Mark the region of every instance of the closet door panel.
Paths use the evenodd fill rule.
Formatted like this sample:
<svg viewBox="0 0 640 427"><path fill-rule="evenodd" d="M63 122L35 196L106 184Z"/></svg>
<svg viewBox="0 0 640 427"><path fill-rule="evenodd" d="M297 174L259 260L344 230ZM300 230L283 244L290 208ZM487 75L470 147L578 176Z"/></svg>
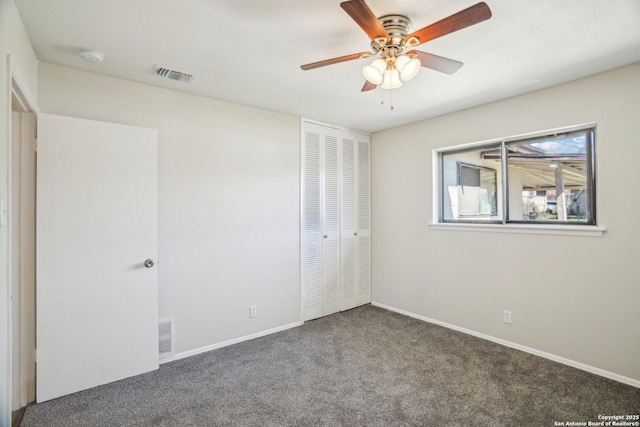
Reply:
<svg viewBox="0 0 640 427"><path fill-rule="evenodd" d="M357 208L356 191L357 187L356 172L356 161L355 152L356 142L351 134L343 131L341 135L341 243L342 254L341 261L342 284L341 309L346 310L357 306L357 258L356 254Z"/></svg>
<svg viewBox="0 0 640 427"><path fill-rule="evenodd" d="M308 242L303 244L302 248L303 254L302 274L303 288L303 312L303 320L309 320L323 316L323 306L322 301L323 297L321 253L321 246L320 242Z"/></svg>
<svg viewBox="0 0 640 427"><path fill-rule="evenodd" d="M359 140L357 145L358 179L358 227L359 231L370 231L370 155L370 144L368 138Z"/></svg>
<svg viewBox="0 0 640 427"><path fill-rule="evenodd" d="M358 287L357 306L371 303L371 280L370 273L371 269L370 260L370 236L358 236L358 244L357 242L358 250Z"/></svg>
<svg viewBox="0 0 640 427"><path fill-rule="evenodd" d="M371 265L371 238L370 229L371 225L370 158L370 139L368 136L360 135L357 144L357 215L358 219L357 240L358 288L357 305L363 305L371 302L371 279L370 275Z"/></svg>
<svg viewBox="0 0 640 427"><path fill-rule="evenodd" d="M330 128L325 130L323 149L324 158L323 203L323 260L324 316L340 311L340 203L339 170L338 131Z"/></svg>
<svg viewBox="0 0 640 427"><path fill-rule="evenodd" d="M343 239L342 244L342 261L341 265L342 269L342 284L343 282L341 309L346 310L356 306L357 288L356 252L356 248L355 239Z"/></svg>
<svg viewBox="0 0 640 427"><path fill-rule="evenodd" d="M302 200L301 221L301 272L303 311L303 320L309 320L323 316L322 251L322 176L321 172L322 168L321 150L322 130L321 126L309 125L304 128L301 153L302 157L302 171L301 196Z"/></svg>

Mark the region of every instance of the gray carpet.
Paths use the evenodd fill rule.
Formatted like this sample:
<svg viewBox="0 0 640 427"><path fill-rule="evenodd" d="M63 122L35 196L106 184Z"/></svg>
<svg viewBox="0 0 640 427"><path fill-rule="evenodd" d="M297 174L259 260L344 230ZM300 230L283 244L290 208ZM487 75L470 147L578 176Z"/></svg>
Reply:
<svg viewBox="0 0 640 427"><path fill-rule="evenodd" d="M493 343L371 306L362 307L306 323L300 327L163 365L160 370L28 407L21 426L358 426L553 426L555 421L598 421L598 415L635 414L640 413L640 389L629 386Z"/></svg>

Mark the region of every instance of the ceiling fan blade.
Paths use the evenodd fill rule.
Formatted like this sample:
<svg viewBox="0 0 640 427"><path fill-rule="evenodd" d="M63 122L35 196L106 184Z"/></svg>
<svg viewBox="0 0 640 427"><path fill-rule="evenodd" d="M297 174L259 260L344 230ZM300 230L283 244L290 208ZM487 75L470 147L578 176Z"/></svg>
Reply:
<svg viewBox="0 0 640 427"><path fill-rule="evenodd" d="M377 86L377 85L372 83L367 80L365 80L365 83L361 90L363 92L374 90Z"/></svg>
<svg viewBox="0 0 640 427"><path fill-rule="evenodd" d="M463 65L463 63L458 61L420 51L414 50L406 53L409 55L416 55L420 61L422 66L428 68L447 74L452 74L459 70Z"/></svg>
<svg viewBox="0 0 640 427"><path fill-rule="evenodd" d="M406 36L405 41L411 46L416 46L450 33L460 30L491 18L492 14L486 3L481 2L446 18L410 34Z"/></svg>
<svg viewBox="0 0 640 427"><path fill-rule="evenodd" d="M356 59L364 58L374 55L370 52L363 52L344 56L325 60L303 65L301 67L302 70L308 70L325 66Z"/></svg>
<svg viewBox="0 0 640 427"><path fill-rule="evenodd" d="M377 18L365 2L364 0L351 0L342 2L340 6L347 12L350 16L368 35L372 40L381 37L388 41L391 39L384 28Z"/></svg>

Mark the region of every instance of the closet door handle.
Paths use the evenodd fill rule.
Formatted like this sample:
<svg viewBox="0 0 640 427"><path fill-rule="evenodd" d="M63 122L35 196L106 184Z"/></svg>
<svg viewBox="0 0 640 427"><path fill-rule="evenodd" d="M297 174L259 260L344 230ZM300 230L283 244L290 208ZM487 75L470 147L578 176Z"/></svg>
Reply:
<svg viewBox="0 0 640 427"><path fill-rule="evenodd" d="M354 232L354 236L357 236L358 233L356 232Z"/></svg>
<svg viewBox="0 0 640 427"><path fill-rule="evenodd" d="M328 235L323 235L324 238L328 238Z"/></svg>

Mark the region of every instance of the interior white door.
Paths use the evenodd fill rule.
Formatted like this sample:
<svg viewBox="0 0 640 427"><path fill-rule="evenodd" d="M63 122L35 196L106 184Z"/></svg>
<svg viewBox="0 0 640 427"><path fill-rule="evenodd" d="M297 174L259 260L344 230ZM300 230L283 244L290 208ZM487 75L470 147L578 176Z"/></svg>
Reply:
<svg viewBox="0 0 640 427"><path fill-rule="evenodd" d="M153 370L158 368L158 316L157 267L144 267L147 259L157 260L157 130L43 114L38 117L37 195L37 401L41 402L67 394Z"/></svg>

